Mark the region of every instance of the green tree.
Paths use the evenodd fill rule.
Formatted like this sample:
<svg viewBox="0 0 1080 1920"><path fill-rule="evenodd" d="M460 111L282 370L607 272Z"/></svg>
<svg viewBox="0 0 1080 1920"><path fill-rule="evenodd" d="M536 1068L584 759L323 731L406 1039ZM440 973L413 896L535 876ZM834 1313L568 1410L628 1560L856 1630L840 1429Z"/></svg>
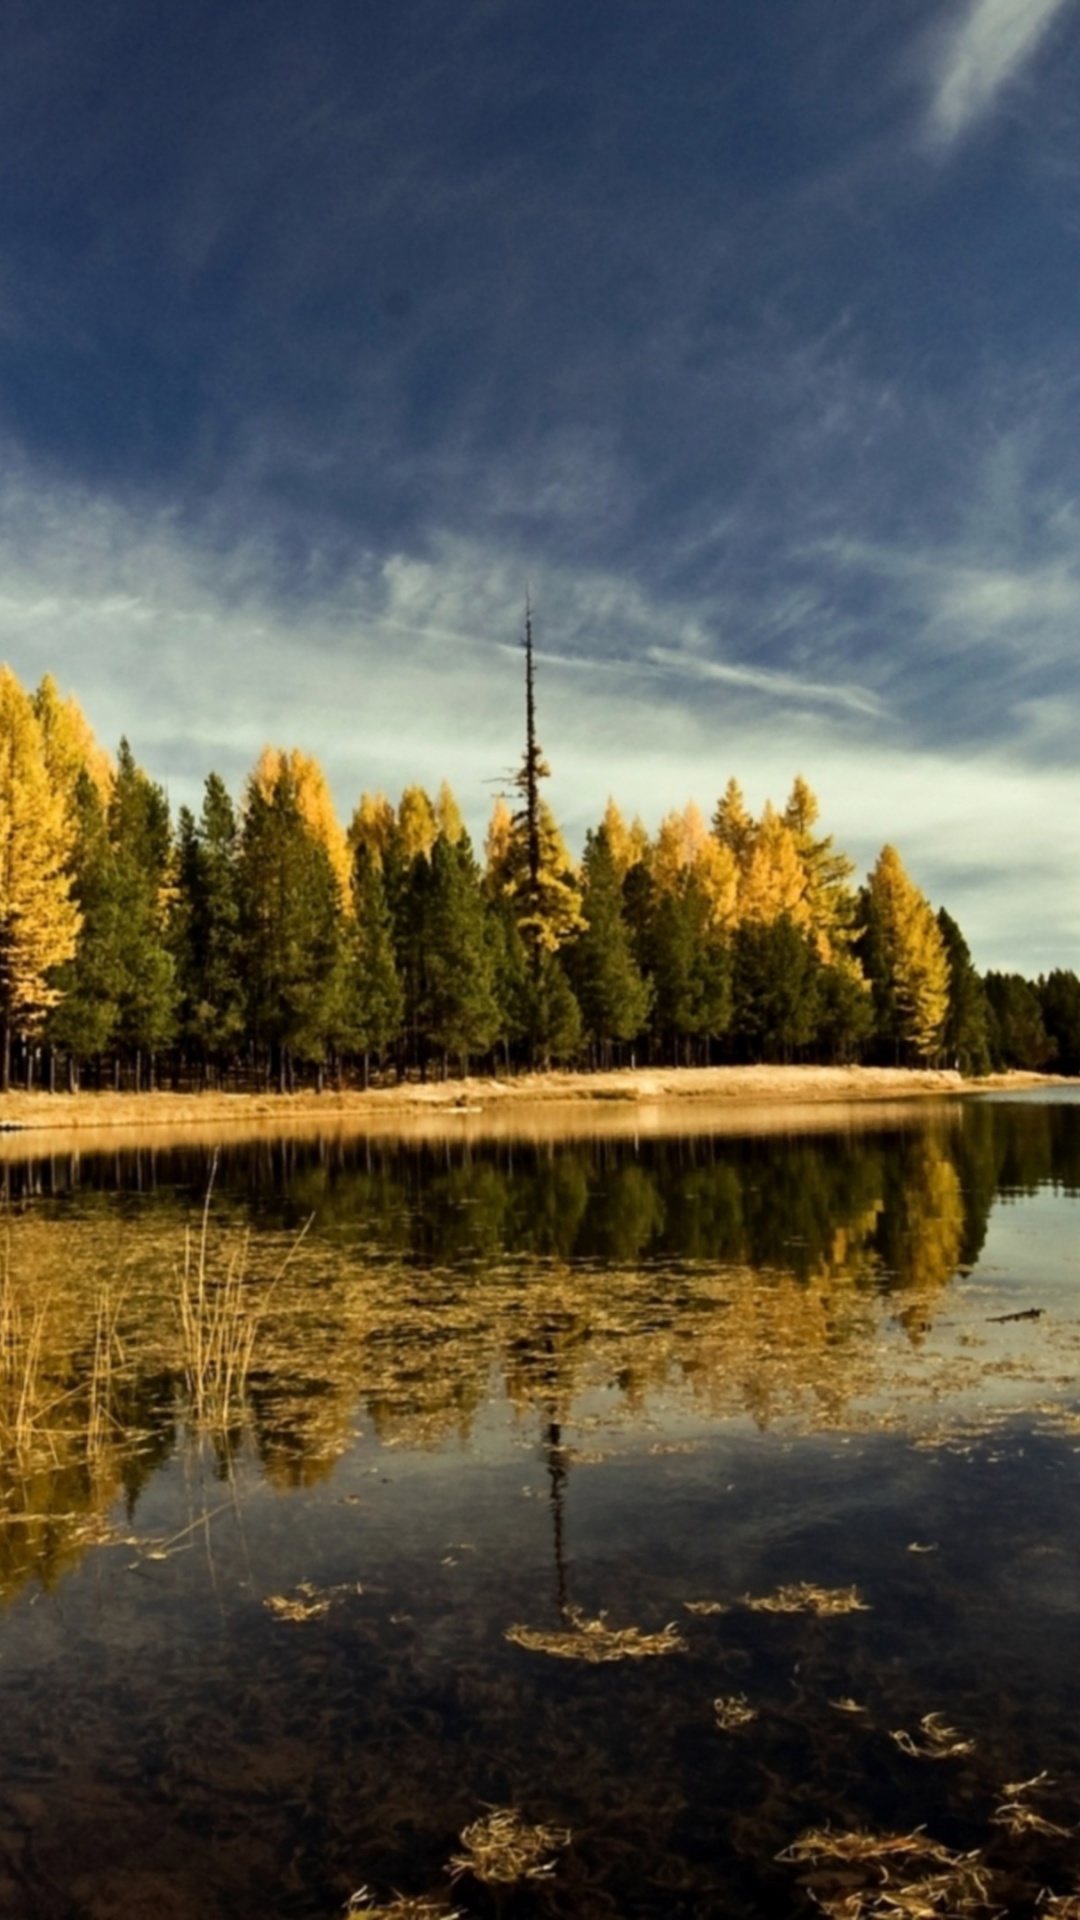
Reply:
<svg viewBox="0 0 1080 1920"><path fill-rule="evenodd" d="M241 1044L246 1024L242 977L239 875L240 835L234 806L222 779L214 772L207 777L199 822L184 808L178 820L177 899L173 917L181 1007L181 1031L202 1067L204 1079L212 1066L220 1070Z"/></svg>
<svg viewBox="0 0 1080 1920"><path fill-rule="evenodd" d="M371 1053L381 1062L384 1053L399 1037L404 1016L404 993L394 956L393 922L387 900L381 864L365 839L356 843L353 872L353 920L349 958L350 990L348 1003L350 1047L363 1056L365 1086L368 1080Z"/></svg>
<svg viewBox="0 0 1080 1920"><path fill-rule="evenodd" d="M995 1067L1002 1070L1043 1071L1055 1065L1055 1044L1046 1028L1039 996L1034 986L1019 974L990 971L983 978L990 1011L989 1034L991 1057Z"/></svg>
<svg viewBox="0 0 1080 1920"><path fill-rule="evenodd" d="M239 892L249 1033L282 1092L291 1085L294 1061L324 1065L335 1037L347 1026L347 956L344 938L343 907L334 860L323 836L305 816L298 772L290 756L279 756L269 784L258 768L247 783L240 833Z"/></svg>
<svg viewBox="0 0 1080 1920"><path fill-rule="evenodd" d="M169 917L173 896L173 849L168 803L164 792L135 762L126 738L118 750L116 775L105 816L113 861L109 878L114 897L112 920L114 949L112 973L116 1011L113 1040L133 1062L137 1088L143 1084L143 1060L147 1062L152 1085L155 1053L171 1042L175 1031L177 1004L175 965L169 938Z"/></svg>
<svg viewBox="0 0 1080 1920"><path fill-rule="evenodd" d="M789 1061L813 1039L820 1011L819 988L820 965L811 939L784 913L772 922L746 920L736 930L733 943L733 1027L739 1045L757 1059Z"/></svg>
<svg viewBox="0 0 1080 1920"><path fill-rule="evenodd" d="M948 1000L942 1038L942 1047L946 1063L969 1075L985 1075L990 1069L988 1029L989 1009L982 980L973 963L968 946L958 925L945 909L938 910L937 922L948 961Z"/></svg>
<svg viewBox="0 0 1080 1920"><path fill-rule="evenodd" d="M605 825L587 836L583 865L582 911L585 924L568 950L568 971L581 1011L585 1031L602 1064L609 1063L611 1045L632 1040L646 1026L652 998L631 950L630 936L624 912L622 884Z"/></svg>
<svg viewBox="0 0 1080 1920"><path fill-rule="evenodd" d="M1047 976L1039 978L1036 987L1046 1031L1056 1048L1055 1067L1058 1072L1070 1075L1080 1074L1080 980L1073 970L1056 969Z"/></svg>
<svg viewBox="0 0 1080 1920"><path fill-rule="evenodd" d="M480 874L467 836L463 832L453 844L440 834L432 847L423 896L422 967L420 1024L431 1046L440 1054L457 1056L466 1072L470 1055L489 1051L499 1031L499 1011L495 990L494 952L488 929Z"/></svg>

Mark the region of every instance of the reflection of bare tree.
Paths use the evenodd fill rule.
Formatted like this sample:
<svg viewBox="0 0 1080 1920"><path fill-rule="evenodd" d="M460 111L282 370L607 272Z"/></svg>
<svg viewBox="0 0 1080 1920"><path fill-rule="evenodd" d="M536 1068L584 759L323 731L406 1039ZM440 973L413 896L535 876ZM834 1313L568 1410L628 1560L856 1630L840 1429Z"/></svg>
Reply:
<svg viewBox="0 0 1080 1920"><path fill-rule="evenodd" d="M981 1225L972 1221L950 1134L920 1130L884 1142L749 1143L726 1157L714 1143L665 1143L650 1165L625 1149L546 1152L537 1163L471 1159L431 1167L435 1193L373 1165L347 1181L322 1162L301 1168L295 1186L318 1219L299 1259L280 1272L295 1232L282 1222L250 1231L243 1211L225 1195L207 1223L201 1288L183 1290L185 1216L164 1198L124 1221L104 1203L79 1215L10 1211L0 1298L0 1586L58 1566L94 1533L120 1490L132 1501L183 1425L204 1426L227 1387L214 1435L223 1467L239 1447L254 1447L269 1478L286 1486L329 1473L363 1414L383 1443L422 1448L468 1432L495 1384L522 1415L540 1421L548 1480L558 1605L567 1604L567 1425L590 1390L631 1419L660 1394L708 1416L750 1415L764 1426L784 1416L812 1428L849 1419L863 1397L887 1386L879 1329L895 1311L916 1340ZM250 1235L244 1262L234 1257L242 1235Z"/></svg>

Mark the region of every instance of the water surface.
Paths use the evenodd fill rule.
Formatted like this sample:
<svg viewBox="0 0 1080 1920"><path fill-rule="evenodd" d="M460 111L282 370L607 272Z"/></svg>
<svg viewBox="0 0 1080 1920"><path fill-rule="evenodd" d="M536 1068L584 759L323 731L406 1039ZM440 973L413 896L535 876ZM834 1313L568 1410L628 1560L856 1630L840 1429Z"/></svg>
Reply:
<svg viewBox="0 0 1080 1920"><path fill-rule="evenodd" d="M7 1162L0 1296L0 1913L99 1920L339 1915L362 1886L384 1911L402 1893L478 1915L691 1915L883 1911L881 1869L777 1858L813 1829L897 1834L921 1826L944 1848L977 1855L990 1910L1033 1915L1040 1889L1076 1890L1075 1839L1060 1832L1078 1821L1080 1327L1075 1280L1080 1104L1062 1097L928 1106L760 1136L706 1131L662 1138L260 1142L254 1145ZM571 1835L541 1878L499 1885L449 1869L464 1829L495 1807ZM665 1639L670 1650L596 1662L620 1629ZM772 1611L779 1593L803 1584L849 1611ZM717 1701L741 1708L741 1724L718 1725Z"/></svg>

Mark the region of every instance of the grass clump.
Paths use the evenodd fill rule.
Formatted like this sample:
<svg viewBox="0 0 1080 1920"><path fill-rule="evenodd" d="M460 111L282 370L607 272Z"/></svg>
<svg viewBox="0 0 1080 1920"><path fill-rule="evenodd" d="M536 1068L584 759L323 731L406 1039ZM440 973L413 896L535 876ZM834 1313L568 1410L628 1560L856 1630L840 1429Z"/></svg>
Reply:
<svg viewBox="0 0 1080 1920"><path fill-rule="evenodd" d="M753 1722L758 1716L757 1708L752 1707L744 1694L717 1697L713 1702L717 1729L724 1732L737 1731Z"/></svg>
<svg viewBox="0 0 1080 1920"><path fill-rule="evenodd" d="M836 1832L829 1829L810 1829L779 1855L781 1861L810 1868L814 1876L809 1888L816 1903L831 1920L931 1920L982 1912L993 1905L989 1872L978 1853L958 1853L931 1839L921 1827L906 1834L875 1834L862 1831Z"/></svg>
<svg viewBox="0 0 1080 1920"><path fill-rule="evenodd" d="M660 1630L650 1633L633 1626L619 1629L608 1626L605 1612L594 1619L587 1618L576 1609L569 1609L567 1616L572 1622L570 1629L548 1632L517 1624L506 1629L505 1638L514 1644L558 1658L577 1660L593 1664L660 1656L684 1650L687 1645L672 1622Z"/></svg>
<svg viewBox="0 0 1080 1920"><path fill-rule="evenodd" d="M811 1613L821 1618L870 1610L869 1605L860 1595L856 1587L830 1589L807 1582L796 1582L782 1585L772 1594L758 1597L744 1596L744 1604L752 1610L781 1614Z"/></svg>
<svg viewBox="0 0 1080 1920"><path fill-rule="evenodd" d="M943 1715L932 1711L920 1719L921 1740L915 1738L904 1730L892 1730L890 1736L896 1745L908 1756L919 1760L937 1761L971 1754L975 1749L974 1742L960 1735L957 1729L946 1724Z"/></svg>
<svg viewBox="0 0 1080 1920"><path fill-rule="evenodd" d="M402 1895L395 1892L388 1901L381 1901L365 1886L354 1892L346 1903L345 1912L346 1916L362 1916L364 1920L464 1920L461 1910L448 1907L442 1900L419 1896Z"/></svg>
<svg viewBox="0 0 1080 1920"><path fill-rule="evenodd" d="M553 1872L556 1863L554 1855L570 1843L570 1830L526 1823L516 1809L495 1809L466 1826L460 1836L462 1853L453 1855L448 1865L454 1879L466 1873L487 1884L510 1884L524 1879L537 1880L545 1878Z"/></svg>

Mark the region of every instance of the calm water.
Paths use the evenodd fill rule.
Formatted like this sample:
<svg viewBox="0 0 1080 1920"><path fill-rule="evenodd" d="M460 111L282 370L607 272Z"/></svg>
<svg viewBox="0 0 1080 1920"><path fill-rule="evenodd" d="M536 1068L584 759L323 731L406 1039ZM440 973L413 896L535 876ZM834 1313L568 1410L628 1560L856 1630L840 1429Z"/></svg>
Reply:
<svg viewBox="0 0 1080 1920"><path fill-rule="evenodd" d="M1064 1096L898 1110L894 1124L737 1136L433 1145L295 1142L201 1151L7 1163L0 1276L0 1914L70 1920L249 1920L340 1915L363 1887L376 1913L411 1895L476 1916L696 1916L920 1911L888 1902L906 1874L931 1913L963 1910L940 1865L855 1862L777 1858L812 1830L925 1833L969 1862L968 1910L1034 1914L1041 1889L1068 1896L1080 1885L1074 1826L1080 1818L1080 1296L1077 1285L1080 1101ZM540 1878L501 1883L449 1868L470 1822L508 1808L569 1837Z"/></svg>

